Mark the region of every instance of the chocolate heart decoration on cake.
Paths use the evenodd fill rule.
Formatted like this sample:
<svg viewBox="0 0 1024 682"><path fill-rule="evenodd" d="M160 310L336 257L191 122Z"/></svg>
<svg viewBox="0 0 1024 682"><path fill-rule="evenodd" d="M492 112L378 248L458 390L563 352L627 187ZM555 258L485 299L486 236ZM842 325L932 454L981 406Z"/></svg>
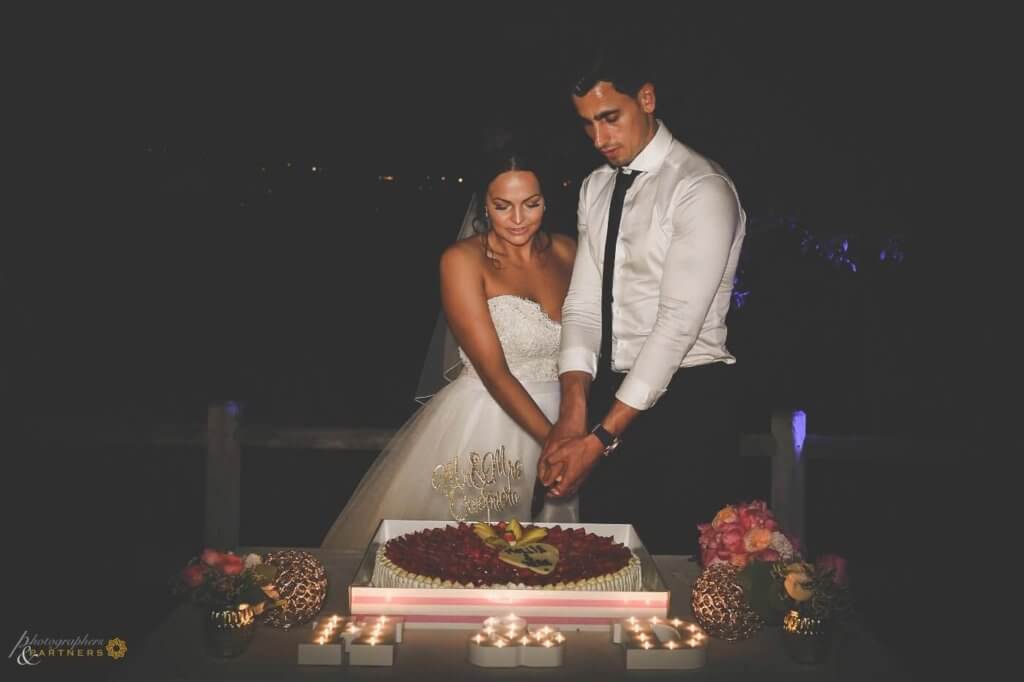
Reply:
<svg viewBox="0 0 1024 682"><path fill-rule="evenodd" d="M554 546L543 543L535 543L522 546L509 547L499 554L499 558L503 561L514 566L525 568L542 575L550 574L554 570L559 558L559 550Z"/></svg>

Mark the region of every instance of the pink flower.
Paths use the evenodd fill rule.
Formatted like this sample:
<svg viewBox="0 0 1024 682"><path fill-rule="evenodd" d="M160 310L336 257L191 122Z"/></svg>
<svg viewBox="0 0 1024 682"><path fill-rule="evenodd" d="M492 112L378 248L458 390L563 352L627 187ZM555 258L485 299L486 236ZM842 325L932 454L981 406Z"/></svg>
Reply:
<svg viewBox="0 0 1024 682"><path fill-rule="evenodd" d="M730 528L722 533L722 543L729 552L744 552L744 533L741 527L734 526Z"/></svg>
<svg viewBox="0 0 1024 682"><path fill-rule="evenodd" d="M207 548L202 551L200 557L202 562L211 567L220 567L224 562L226 555L219 552L213 549Z"/></svg>
<svg viewBox="0 0 1024 682"><path fill-rule="evenodd" d="M221 567L222 572L226 575L239 575L245 568L242 558L233 554L229 554L224 556L224 561Z"/></svg>
<svg viewBox="0 0 1024 682"><path fill-rule="evenodd" d="M840 587L846 587L849 583L847 563L846 559L836 554L824 554L819 557L816 562L816 566L819 571L833 571L832 577L834 584Z"/></svg>
<svg viewBox="0 0 1024 682"><path fill-rule="evenodd" d="M184 582L188 587L193 588L197 587L203 583L205 576L204 576L206 568L201 564L193 564L186 567L182 573L182 578Z"/></svg>

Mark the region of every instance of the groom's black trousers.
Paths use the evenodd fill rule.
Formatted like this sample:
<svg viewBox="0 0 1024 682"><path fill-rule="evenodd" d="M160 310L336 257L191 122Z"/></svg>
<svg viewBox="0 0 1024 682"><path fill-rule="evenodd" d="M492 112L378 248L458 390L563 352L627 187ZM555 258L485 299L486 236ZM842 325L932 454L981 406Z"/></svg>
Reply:
<svg viewBox="0 0 1024 682"><path fill-rule="evenodd" d="M678 370L664 393L653 407L639 414L622 437L622 445L596 465L580 491L581 520L585 522L632 523L648 551L659 554L697 554L698 523L709 522L720 507L735 501L740 488L739 445L734 368L721 362ZM603 362L591 387L588 403L588 423L590 427L605 416L625 375L613 372Z"/></svg>

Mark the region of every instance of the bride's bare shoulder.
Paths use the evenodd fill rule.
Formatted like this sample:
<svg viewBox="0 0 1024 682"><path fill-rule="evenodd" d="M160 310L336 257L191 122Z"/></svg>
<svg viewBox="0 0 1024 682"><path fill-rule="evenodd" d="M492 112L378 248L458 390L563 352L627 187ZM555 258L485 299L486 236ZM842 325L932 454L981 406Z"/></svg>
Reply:
<svg viewBox="0 0 1024 682"><path fill-rule="evenodd" d="M441 257L441 265L442 271L457 271L461 272L478 270L482 265L483 257L479 236L473 235L455 242L445 249Z"/></svg>

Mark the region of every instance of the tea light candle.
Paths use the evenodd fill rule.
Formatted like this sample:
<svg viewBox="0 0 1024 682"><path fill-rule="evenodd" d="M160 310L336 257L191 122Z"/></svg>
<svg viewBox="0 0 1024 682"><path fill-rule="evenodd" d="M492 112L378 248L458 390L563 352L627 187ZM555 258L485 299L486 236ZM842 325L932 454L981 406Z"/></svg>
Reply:
<svg viewBox="0 0 1024 682"><path fill-rule="evenodd" d="M693 669L703 667L706 662L706 636L697 625L677 618L666 621L655 617L647 620L639 629L627 619L620 624L619 634L626 651L626 669Z"/></svg>
<svg viewBox="0 0 1024 682"><path fill-rule="evenodd" d="M534 634L540 634L539 638L525 638L530 643L520 648L520 665L527 667L558 667L564 665L565 637L554 629L547 626Z"/></svg>
<svg viewBox="0 0 1024 682"><path fill-rule="evenodd" d="M393 628L376 621L372 626L364 628L363 633L354 637L348 647L349 657L349 665L354 666L393 666L395 641Z"/></svg>
<svg viewBox="0 0 1024 682"><path fill-rule="evenodd" d="M403 640L404 628L404 620L402 617L381 615L377 617L375 622L383 627L390 627L394 635L395 642L400 644Z"/></svg>
<svg viewBox="0 0 1024 682"><path fill-rule="evenodd" d="M520 617L513 613L510 613L501 619L501 624L506 627L514 627L520 629L525 629L527 626L527 622L524 618Z"/></svg>
<svg viewBox="0 0 1024 682"><path fill-rule="evenodd" d="M516 645L511 645L510 641L500 635L481 632L469 639L468 659L471 664L481 667L516 667L518 663L518 652L520 647Z"/></svg>
<svg viewBox="0 0 1024 682"><path fill-rule="evenodd" d="M649 631L653 624L652 621L661 621L657 617L641 620L633 616L631 616L620 621L617 621L612 624L612 642L618 644L623 644L627 636Z"/></svg>
<svg viewBox="0 0 1024 682"><path fill-rule="evenodd" d="M322 621L313 622L313 643L300 643L298 646L297 661L299 665L341 665L344 643L337 638L337 628L342 619L336 614Z"/></svg>
<svg viewBox="0 0 1024 682"><path fill-rule="evenodd" d="M482 629L468 639L468 659L470 663L482 667L514 667L518 666L541 667L561 666L564 659L565 637L558 631L548 625L533 631L526 628L526 620L512 614L501 619L489 618L484 621Z"/></svg>

